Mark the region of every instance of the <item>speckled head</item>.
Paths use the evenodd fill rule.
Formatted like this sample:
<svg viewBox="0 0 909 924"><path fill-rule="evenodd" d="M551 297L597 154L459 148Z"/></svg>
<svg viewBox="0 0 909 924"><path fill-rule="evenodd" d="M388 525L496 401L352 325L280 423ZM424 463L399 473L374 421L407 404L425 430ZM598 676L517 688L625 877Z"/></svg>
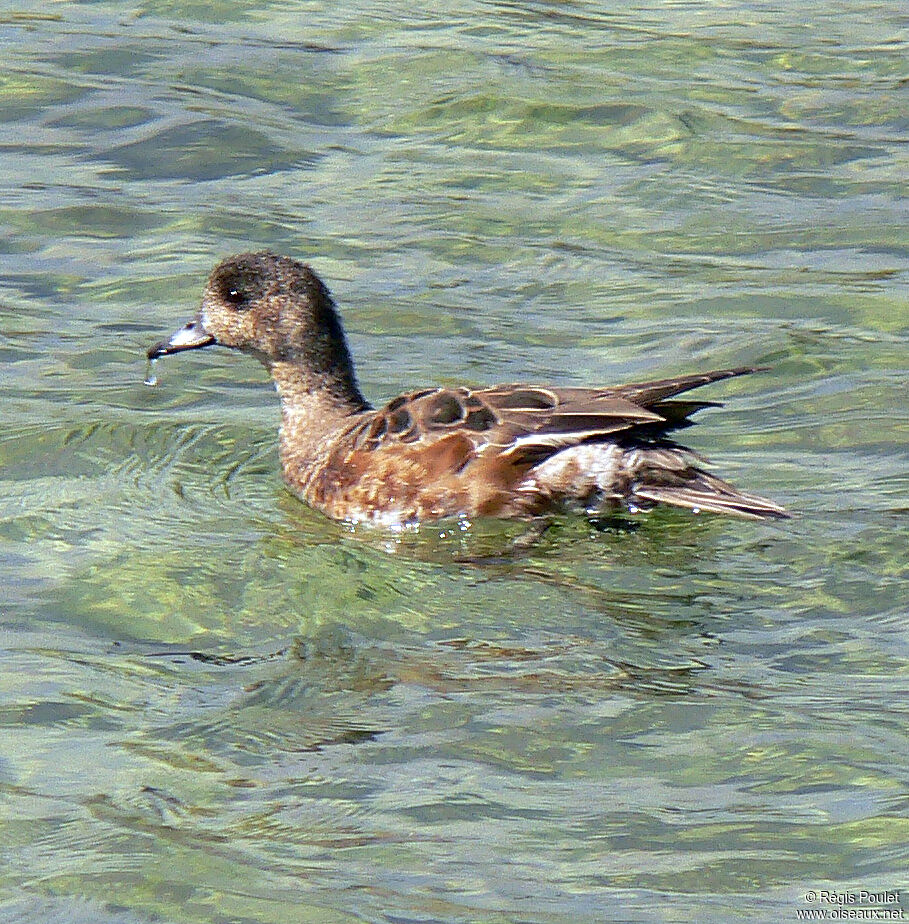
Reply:
<svg viewBox="0 0 909 924"><path fill-rule="evenodd" d="M177 352L216 344L241 350L255 356L274 372L277 365L294 369L308 388L322 387L358 396L351 358L336 307L328 289L308 265L267 251L237 255L226 259L215 268L208 279L196 318L147 351L151 359Z"/></svg>

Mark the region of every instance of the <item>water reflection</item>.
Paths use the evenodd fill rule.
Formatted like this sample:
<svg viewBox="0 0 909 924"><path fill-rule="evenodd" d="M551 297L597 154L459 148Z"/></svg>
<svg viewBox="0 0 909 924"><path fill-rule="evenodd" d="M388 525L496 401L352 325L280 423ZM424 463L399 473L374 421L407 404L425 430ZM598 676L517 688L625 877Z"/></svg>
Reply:
<svg viewBox="0 0 909 924"><path fill-rule="evenodd" d="M0 186L0 352L4 373L0 435L1 725L2 916L11 921L532 921L785 919L808 887L896 887L906 866L904 701L905 523L905 217L901 207L905 48L891 7L814 2L796 7L486 3L404 10L390 6L154 2L70 4L0 13ZM529 548L515 548L519 526L478 522L386 535L334 525L287 496L276 475L277 403L255 363L188 357L152 391L142 386L144 351L156 334L196 304L201 281L220 256L265 246L310 260L335 284L366 390L380 400L422 383L633 380L718 365L768 363L772 374L729 389L729 406L702 429L718 469L799 511L785 527L658 512L615 523L563 520Z"/></svg>

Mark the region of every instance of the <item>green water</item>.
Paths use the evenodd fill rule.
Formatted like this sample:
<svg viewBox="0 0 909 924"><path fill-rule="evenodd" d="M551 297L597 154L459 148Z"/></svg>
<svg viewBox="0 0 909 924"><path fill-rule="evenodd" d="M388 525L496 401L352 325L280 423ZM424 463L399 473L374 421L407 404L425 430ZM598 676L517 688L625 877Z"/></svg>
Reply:
<svg viewBox="0 0 909 924"><path fill-rule="evenodd" d="M691 3L488 3L148 2L0 3L0 582L0 920L43 923L532 922L794 921L808 891L909 890L909 743L907 739L907 207L907 24L899 3ZM206 272L225 254L265 246L312 261L340 300L364 391L376 402L419 384L527 380L599 385L749 362L772 371L703 392L728 406L704 412L685 439L739 485L789 505L796 519L767 524L657 511L620 530L565 519L525 556L502 555L516 529L493 523L436 526L401 536L345 529L306 509L281 489L276 457L277 399L255 361L218 350L163 361L158 388L143 387L145 348L192 316Z"/></svg>

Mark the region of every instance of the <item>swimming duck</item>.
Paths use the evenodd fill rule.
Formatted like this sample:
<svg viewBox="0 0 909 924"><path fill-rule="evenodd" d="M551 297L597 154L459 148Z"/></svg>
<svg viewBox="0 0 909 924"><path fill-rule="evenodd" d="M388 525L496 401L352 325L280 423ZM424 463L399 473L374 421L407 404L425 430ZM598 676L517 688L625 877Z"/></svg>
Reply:
<svg viewBox="0 0 909 924"><path fill-rule="evenodd" d="M574 509L591 514L616 508L635 510L661 504L752 518L785 518L787 511L769 499L744 493L700 467L698 455L668 439L667 432L689 425L691 414L714 403L669 399L702 385L758 371L752 367L730 368L648 382L591 388L504 384L486 388L436 387L411 391L374 410L362 395L335 302L311 266L265 251L236 255L221 262L210 274L196 318L147 351L150 359L216 344L241 350L259 359L271 373L281 400L280 458L285 482L295 495L333 519L393 527L435 518L484 516L534 518Z"/></svg>

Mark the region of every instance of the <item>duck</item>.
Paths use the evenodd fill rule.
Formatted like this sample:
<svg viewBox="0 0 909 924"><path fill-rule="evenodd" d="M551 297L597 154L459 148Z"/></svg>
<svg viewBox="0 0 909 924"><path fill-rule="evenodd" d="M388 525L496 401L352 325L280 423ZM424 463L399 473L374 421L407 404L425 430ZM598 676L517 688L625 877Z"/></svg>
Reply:
<svg viewBox="0 0 909 924"><path fill-rule="evenodd" d="M791 515L773 500L740 491L705 468L702 456L670 439L669 433L690 425L692 414L717 403L677 398L693 389L762 370L753 366L734 367L643 382L601 387L573 387L512 383L481 387L426 387L407 392L375 409L362 395L335 299L310 265L266 250L235 255L221 261L209 275L196 316L147 351L149 360L216 345L236 349L261 361L272 377L281 402L279 453L284 482L293 495L335 520L385 527L402 527L445 518L468 520L479 517L538 519L573 512L588 515L637 512L661 505L754 519L782 519Z"/></svg>

